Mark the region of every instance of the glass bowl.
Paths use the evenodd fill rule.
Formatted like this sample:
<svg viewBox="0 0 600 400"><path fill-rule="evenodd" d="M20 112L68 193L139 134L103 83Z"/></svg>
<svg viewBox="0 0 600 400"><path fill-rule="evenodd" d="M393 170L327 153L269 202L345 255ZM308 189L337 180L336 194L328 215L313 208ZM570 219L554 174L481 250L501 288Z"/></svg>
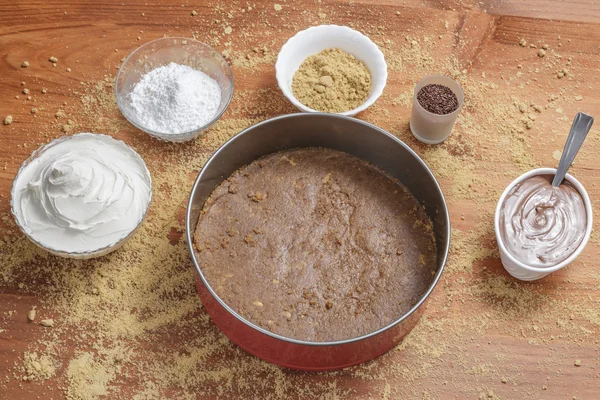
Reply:
<svg viewBox="0 0 600 400"><path fill-rule="evenodd" d="M128 121L139 129L160 140L175 142L182 142L194 139L220 118L227 108L232 98L234 89L234 80L230 67L221 54L208 45L189 38L177 37L168 37L154 40L141 46L130 54L120 67L115 80L114 90L117 104L121 112ZM131 104L131 92L143 75L156 68L167 65L172 62L188 66L205 73L217 82L221 90L221 101L216 114L211 121L188 132L176 133L167 133L157 132L147 128L138 120Z"/></svg>
<svg viewBox="0 0 600 400"><path fill-rule="evenodd" d="M152 197L152 182L150 173L147 168L145 163L138 153L126 144L107 135L88 133L79 133L71 136L64 136L57 138L33 151L31 155L23 162L14 179L11 190L11 212L18 227L32 242L41 248L55 255L67 258L78 259L88 259L103 256L119 248L138 230L146 216ZM96 138L107 141L117 148L124 154L128 154L138 163L140 170L140 177L147 183L148 187L147 200L143 207L135 225L129 231L123 231L119 238L113 242L101 247L96 248L85 251L70 251L65 248L56 248L48 244L43 242L30 231L22 219L23 212L19 204L20 196L18 192L19 180L23 179L24 172L30 164L34 162L46 152L67 142L81 137Z"/></svg>

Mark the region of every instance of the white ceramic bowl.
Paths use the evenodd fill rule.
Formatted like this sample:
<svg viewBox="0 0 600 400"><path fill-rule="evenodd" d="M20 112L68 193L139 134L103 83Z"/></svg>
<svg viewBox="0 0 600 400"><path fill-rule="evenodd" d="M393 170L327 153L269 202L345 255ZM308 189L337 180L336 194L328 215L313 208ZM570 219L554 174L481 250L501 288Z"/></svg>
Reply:
<svg viewBox="0 0 600 400"><path fill-rule="evenodd" d="M590 237L593 223L593 213L590 199L585 189L579 181L568 173L565 178L581 195L583 199L586 211L587 221L586 232L581 243L573 253L564 261L554 266L546 268L534 267L526 264L517 259L509 253L504 244L500 231L500 219L501 209L507 195L514 186L528 178L538 175L554 175L557 169L551 168L538 168L522 175L513 181L505 190L502 194L496 208L494 223L495 227L495 232L499 248L501 261L507 272L516 278L525 281L531 281L540 279L551 273L561 269L571 263L582 251L585 247Z"/></svg>
<svg viewBox="0 0 600 400"><path fill-rule="evenodd" d="M371 74L372 80L372 88L365 102L355 109L338 113L342 115L353 116L366 109L378 99L382 93L387 81L387 64L381 51L368 37L357 31L345 26L329 25L321 25L312 27L299 32L287 41L280 50L275 67L277 81L280 89L288 100L302 112L319 112L306 106L296 99L291 88L293 76L303 61L308 57L330 48L338 48L365 62Z"/></svg>
<svg viewBox="0 0 600 400"><path fill-rule="evenodd" d="M141 225L147 213L152 197L152 184L150 172L148 170L145 163L138 153L122 141L114 139L110 136L101 134L80 133L69 136L63 136L53 140L35 150L23 163L15 176L11 190L11 212L17 225L24 234L35 244L41 248L55 255L67 258L80 259L88 259L103 256L121 247L138 229ZM144 210L135 226L130 231L126 232L115 242L106 246L89 251L81 252L70 252L63 249L56 249L43 244L22 225L20 219L17 214L15 203L18 197L16 193L17 181L22 171L33 161L43 154L46 150L72 139L79 135L90 135L106 137L115 142L115 144L121 147L121 151L130 153L144 168L144 174L150 188L148 196L147 202L144 206Z"/></svg>

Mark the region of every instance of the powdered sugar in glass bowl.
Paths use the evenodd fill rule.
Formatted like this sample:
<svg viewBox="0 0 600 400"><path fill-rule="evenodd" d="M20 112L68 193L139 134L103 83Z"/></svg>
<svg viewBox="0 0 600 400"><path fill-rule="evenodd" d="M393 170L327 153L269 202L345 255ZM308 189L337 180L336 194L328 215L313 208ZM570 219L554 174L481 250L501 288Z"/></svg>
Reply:
<svg viewBox="0 0 600 400"><path fill-rule="evenodd" d="M179 37L169 37L155 40L143 45L130 54L120 67L115 82L115 95L119 109L128 121L138 128L158 139L175 142L187 141L197 137L221 117L227 108L233 95L234 81L230 67L222 56L210 46L192 39ZM153 101L154 96L162 96L164 100L172 101L172 106L179 105L168 112L156 107L160 102ZM160 78L165 78L167 83L178 80L180 89L169 92L173 85L160 84ZM201 89L203 98L195 102L187 101ZM215 96L215 81L220 91L220 98ZM191 118L184 118L187 113ZM169 117L174 119L165 122ZM168 133L169 127L174 130ZM139 90L144 82L143 90Z"/></svg>

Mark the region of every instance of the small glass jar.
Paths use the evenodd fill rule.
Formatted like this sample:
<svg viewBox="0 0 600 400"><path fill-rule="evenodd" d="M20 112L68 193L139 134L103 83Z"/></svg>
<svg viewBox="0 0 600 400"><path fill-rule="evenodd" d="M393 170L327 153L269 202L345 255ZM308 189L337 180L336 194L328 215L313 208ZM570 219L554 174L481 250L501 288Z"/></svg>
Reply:
<svg viewBox="0 0 600 400"><path fill-rule="evenodd" d="M420 141L427 144L438 144L446 140L450 135L458 115L464 103L464 94L460 85L455 81L448 77L439 75L434 75L423 78L416 86L414 92L410 126L411 131L415 137ZM448 114L435 114L425 110L417 100L417 96L420 90L425 86L431 84L437 84L445 86L452 90L458 100L458 106L456 110Z"/></svg>

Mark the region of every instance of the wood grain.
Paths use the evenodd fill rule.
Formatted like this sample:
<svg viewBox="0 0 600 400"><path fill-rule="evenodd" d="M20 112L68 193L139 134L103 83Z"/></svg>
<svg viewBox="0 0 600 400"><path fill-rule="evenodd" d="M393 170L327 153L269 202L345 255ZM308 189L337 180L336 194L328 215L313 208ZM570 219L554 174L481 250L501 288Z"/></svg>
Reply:
<svg viewBox="0 0 600 400"><path fill-rule="evenodd" d="M54 114L58 108L70 109L80 131L94 129L94 124L76 114L81 111L82 83L114 78L122 59L140 44L164 36L195 36L208 43L218 36L217 50L226 51L228 40L239 54L265 44L274 52L298 30L324 22L358 27L386 49L390 71L388 84L377 106L359 116L397 134L432 165L448 198L455 238L471 245L467 249L494 248L491 214L493 199L525 167L505 151L525 142L520 158L540 167L557 165L552 152L561 149L572 117L579 110L599 115L600 6L592 1L537 0L529 2L506 0L463 1L459 0L282 1L283 10L276 14L270 1L209 2L129 1L5 1L0 4L0 116L13 115L14 123L0 128L0 236L21 237L10 218L10 186L19 166L37 146L63 134ZM334 374L299 374L288 371L276 372L299 386L323 385L322 398L411 398L594 399L600 397L598 329L599 325L600 274L596 271L600 244L596 235L579 259L570 267L534 284L518 284L508 277L496 256L475 260L464 270L454 269L460 260L450 257L449 270L431 298L424 320L406 344L359 370L347 370ZM494 89L484 93L491 108L481 99L458 126L453 138L441 147L455 160L472 160L472 188L436 163L431 148L415 141L406 130L411 108L393 101L411 90L418 78L437 71L448 74L446 60L455 60L476 85L494 84ZM14 280L4 284L0 273L0 399L66 398L69 386L66 371L69 359L86 345L71 337L63 337L59 374L46 382L21 382L16 367L22 365L23 354L48 335L39 325L28 323L25 316L49 291L42 276L22 290ZM237 94L224 119L263 119L294 111L277 91L272 61L252 66L233 65ZM120 127L111 134L140 150L153 169L161 171L160 151L169 156L195 145L203 157L216 149L217 140L179 147L156 142L128 125L116 109L102 111ZM499 106L525 101L546 106L554 94L559 97L555 105L537 116L534 128L520 136L508 132L507 121L491 116ZM572 170L585 185L597 209L600 192L597 157L600 147L596 126ZM131 398L143 386L143 373L133 368L123 373L107 398ZM147 354L185 342L187 333L165 332L153 333L153 340L139 345ZM424 48L437 39L441 45L429 46L433 64L424 66L401 50L414 39ZM264 398L277 392L272 380L246 377L253 387L245 391L247 398ZM572 316L556 317L552 308L582 305ZM530 45L550 44L551 52L544 61ZM232 360L252 358L230 346L224 356ZM168 387L160 394L164 399L181 397L177 387ZM172 229L165 238L175 245L181 240L182 230ZM251 3L257 14L236 12L228 19L225 11L245 8ZM507 293L494 293L490 282L506 282ZM300 398L291 385L280 398ZM232 37L222 35L223 20L234 29ZM555 72L568 66L571 75L559 80ZM237 390L223 391L219 398L238 398ZM189 169L190 186L201 165ZM182 221L184 203L171 219ZM52 316L57 310L41 308L39 313ZM47 60L52 55L60 59L56 68ZM25 87L31 90L31 102L21 92ZM566 332L561 324L572 324L574 331ZM18 271L26 279L36 279L25 271ZM458 321L468 321L462 329L456 329ZM527 39L527 47L518 46L521 38ZM581 368L572 364L577 358L583 361ZM31 64L27 69L20 66L25 59ZM461 258L470 256L454 249ZM211 371L211 363L200 366ZM546 311L551 318L540 318Z"/></svg>

